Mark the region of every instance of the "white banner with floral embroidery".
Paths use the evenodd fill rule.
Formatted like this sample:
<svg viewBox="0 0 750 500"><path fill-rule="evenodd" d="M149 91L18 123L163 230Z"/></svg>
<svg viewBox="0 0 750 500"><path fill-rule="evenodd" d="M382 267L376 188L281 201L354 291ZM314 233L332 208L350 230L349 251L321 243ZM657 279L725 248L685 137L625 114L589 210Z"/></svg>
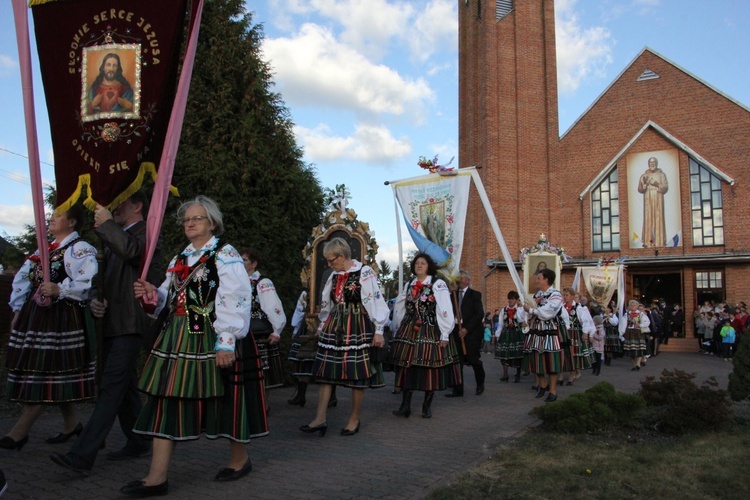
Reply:
<svg viewBox="0 0 750 500"><path fill-rule="evenodd" d="M603 305L608 305L616 291L618 295L618 311L622 311L624 306L625 286L624 273L625 265L610 265L607 264L599 266L580 266L576 268L576 274L574 278L573 288L579 291L581 282L593 300Z"/></svg>
<svg viewBox="0 0 750 500"><path fill-rule="evenodd" d="M434 174L391 182L395 196L401 208L408 229L413 241L419 250L428 254L445 273L452 276L458 274L462 249L471 177L471 171L456 170L444 175Z"/></svg>

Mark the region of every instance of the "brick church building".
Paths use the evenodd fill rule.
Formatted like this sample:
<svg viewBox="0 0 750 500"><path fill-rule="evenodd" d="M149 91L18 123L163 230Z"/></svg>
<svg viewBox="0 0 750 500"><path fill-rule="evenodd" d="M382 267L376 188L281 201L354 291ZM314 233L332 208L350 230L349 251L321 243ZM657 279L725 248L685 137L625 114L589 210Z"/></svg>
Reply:
<svg viewBox="0 0 750 500"><path fill-rule="evenodd" d="M705 299L733 303L750 300L750 231L744 226L750 219L750 109L651 49L645 47L571 127L560 136L558 121L554 4L552 0L464 0L459 2L459 151L462 165L477 165L507 245L516 260L520 249L535 244L543 232L551 243L562 246L573 261L563 266L561 287L572 285L576 265L595 265L601 259L626 258L626 297L649 302L657 298L684 305L687 337L693 337L693 312ZM472 272L474 287L486 294L486 310L504 305L506 293L514 287L481 203L473 190L470 203L461 267Z"/></svg>

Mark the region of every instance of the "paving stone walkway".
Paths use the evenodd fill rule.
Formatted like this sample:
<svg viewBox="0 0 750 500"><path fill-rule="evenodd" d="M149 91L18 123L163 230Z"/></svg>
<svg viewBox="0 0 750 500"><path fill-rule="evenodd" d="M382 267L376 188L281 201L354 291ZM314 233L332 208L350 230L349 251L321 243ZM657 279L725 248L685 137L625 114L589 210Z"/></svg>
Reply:
<svg viewBox="0 0 750 500"><path fill-rule="evenodd" d="M500 382L501 364L490 354L483 354L487 375L486 390L482 396L474 395L473 373L470 367L464 370L467 392L463 398L446 398L439 392L435 397L432 419L421 419L421 393L414 394L413 413L408 419L394 417L391 412L399 406L401 396L391 394L391 387L367 391L360 433L351 437L340 436L339 431L346 424L350 403L350 392L338 389L338 407L330 409L328 415L329 433L325 436L302 434L297 428L313 419L317 390L311 386L306 407L301 408L285 403L294 393L293 387L269 390L271 434L249 444L254 470L246 477L234 483L217 483L211 479L225 463L229 448L226 440L211 441L204 439L177 445L170 475L170 497L183 499L244 498L275 499L422 498L433 488L445 484L490 456L503 440L521 434L538 421L527 413L541 403L530 389L532 378L526 375L518 384ZM72 474L51 462L49 453L67 451L69 445L47 445L44 438L57 433L62 420L55 412L43 414L33 429L28 443L21 452L0 450L0 466L8 479L7 499L88 499L121 498L119 488L128 481L145 477L150 459L144 458L122 463L105 460L106 452L123 447L124 439L116 423L91 474L84 477ZM697 383L715 375L721 387L726 388L733 363L697 353L661 353L638 372L631 372L629 359L619 359L602 368L602 376L596 377L587 372L570 387L561 387L558 393L562 397L585 390L599 381L609 381L620 391L636 392L643 377L676 368L696 374ZM13 418L0 419L0 436L12 426ZM392 384L393 374L387 373L387 381Z"/></svg>

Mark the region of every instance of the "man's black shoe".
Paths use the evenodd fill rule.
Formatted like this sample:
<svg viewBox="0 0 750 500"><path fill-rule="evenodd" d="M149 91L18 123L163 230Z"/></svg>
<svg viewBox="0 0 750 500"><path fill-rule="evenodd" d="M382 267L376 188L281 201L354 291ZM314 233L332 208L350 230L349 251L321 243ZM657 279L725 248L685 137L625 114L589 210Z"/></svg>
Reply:
<svg viewBox="0 0 750 500"><path fill-rule="evenodd" d="M478 386L476 390L476 395L481 395L484 391L484 386Z"/></svg>
<svg viewBox="0 0 750 500"><path fill-rule="evenodd" d="M82 465L74 463L72 459L66 455L59 453L54 453L50 455L50 459L55 463L71 471L75 472L79 474L88 475L91 469L90 467L86 467Z"/></svg>
<svg viewBox="0 0 750 500"><path fill-rule="evenodd" d="M134 450L126 447L119 450L109 453L106 458L109 460L127 460L151 456L151 450L150 448L139 450Z"/></svg>

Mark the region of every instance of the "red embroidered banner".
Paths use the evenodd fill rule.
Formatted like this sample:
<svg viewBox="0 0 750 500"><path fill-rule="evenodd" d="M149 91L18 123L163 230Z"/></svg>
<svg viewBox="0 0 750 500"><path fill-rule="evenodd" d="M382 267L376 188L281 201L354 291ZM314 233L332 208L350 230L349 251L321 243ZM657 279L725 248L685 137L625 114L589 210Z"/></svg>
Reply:
<svg viewBox="0 0 750 500"><path fill-rule="evenodd" d="M93 208L97 203L109 207L117 206L140 188L146 173L155 178L173 103L180 52L185 35L184 19L188 11L188 0L55 0L31 0L42 77L49 116L55 161L58 212L66 210L78 200L83 185L87 186L86 206Z"/></svg>

